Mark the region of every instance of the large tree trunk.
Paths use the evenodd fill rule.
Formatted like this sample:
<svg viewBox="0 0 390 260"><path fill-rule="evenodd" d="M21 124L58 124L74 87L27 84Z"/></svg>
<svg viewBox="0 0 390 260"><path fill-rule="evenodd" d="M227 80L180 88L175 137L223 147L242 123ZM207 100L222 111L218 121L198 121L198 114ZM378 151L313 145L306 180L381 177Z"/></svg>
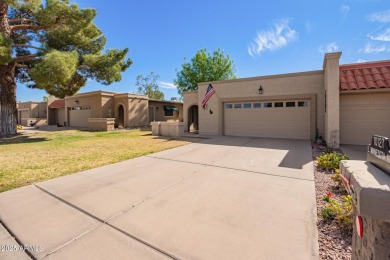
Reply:
<svg viewBox="0 0 390 260"><path fill-rule="evenodd" d="M5 136L12 135L16 134L16 122L17 118L16 99L16 94L15 71L15 65L12 61L11 64L4 64L0 65L0 136ZM8 5L5 0L0 0L0 33L6 37L10 37L11 30L8 21L7 12L8 14Z"/></svg>
<svg viewBox="0 0 390 260"><path fill-rule="evenodd" d="M14 65L10 65L4 66L0 65L0 136L5 136L12 135L16 134L17 113L16 102L16 84L14 78L14 74L15 70Z"/></svg>

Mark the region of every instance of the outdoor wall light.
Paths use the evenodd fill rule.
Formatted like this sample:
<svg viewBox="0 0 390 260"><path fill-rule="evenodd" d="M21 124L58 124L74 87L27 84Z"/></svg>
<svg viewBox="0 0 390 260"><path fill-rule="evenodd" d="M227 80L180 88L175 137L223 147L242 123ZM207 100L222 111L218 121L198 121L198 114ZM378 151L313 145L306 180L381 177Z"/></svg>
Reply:
<svg viewBox="0 0 390 260"><path fill-rule="evenodd" d="M263 93L263 89L261 85L260 84L259 90L259 94L262 95Z"/></svg>
<svg viewBox="0 0 390 260"><path fill-rule="evenodd" d="M157 112L159 109L159 107L156 107Z"/></svg>
<svg viewBox="0 0 390 260"><path fill-rule="evenodd" d="M210 108L209 113L212 114L213 114L213 112Z"/></svg>

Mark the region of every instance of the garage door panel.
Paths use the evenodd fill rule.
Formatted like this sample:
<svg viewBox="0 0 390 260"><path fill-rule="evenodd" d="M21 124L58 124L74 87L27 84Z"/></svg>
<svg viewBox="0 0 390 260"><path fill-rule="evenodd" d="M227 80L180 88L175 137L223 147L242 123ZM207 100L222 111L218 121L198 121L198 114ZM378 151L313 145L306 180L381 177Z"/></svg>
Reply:
<svg viewBox="0 0 390 260"><path fill-rule="evenodd" d="M88 127L88 118L90 118L90 109L86 109L88 110L69 110L69 122L70 126L79 127Z"/></svg>
<svg viewBox="0 0 390 260"><path fill-rule="evenodd" d="M379 135L390 136L390 93L372 94L364 93L366 94L360 94L344 95L340 96L340 142L343 144L358 144L365 145L370 142L372 135Z"/></svg>
<svg viewBox="0 0 390 260"><path fill-rule="evenodd" d="M253 108L242 108L224 108L224 129L225 135L241 136L260 137L282 138L303 139L310 139L310 111L309 107L285 107L286 103L284 101L284 107L269 107ZM235 103L228 103L234 106Z"/></svg>

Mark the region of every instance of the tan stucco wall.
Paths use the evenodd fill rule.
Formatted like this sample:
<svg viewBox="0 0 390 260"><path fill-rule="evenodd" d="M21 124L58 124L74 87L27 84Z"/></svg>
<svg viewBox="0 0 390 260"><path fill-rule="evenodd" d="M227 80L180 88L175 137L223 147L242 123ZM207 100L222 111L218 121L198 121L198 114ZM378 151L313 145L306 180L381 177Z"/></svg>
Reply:
<svg viewBox="0 0 390 260"><path fill-rule="evenodd" d="M65 121L65 108L57 108L59 109L55 109L56 113L55 124L59 123L59 124L63 126Z"/></svg>
<svg viewBox="0 0 390 260"><path fill-rule="evenodd" d="M154 107L155 111L155 121L161 121L174 120L183 121L183 103L176 102L172 102L166 101L168 102L161 101L157 101L149 100L149 107ZM179 111L178 112L174 111L173 116L165 116L164 105L172 106L177 107ZM148 121L153 121L151 117Z"/></svg>
<svg viewBox="0 0 390 260"><path fill-rule="evenodd" d="M122 105L124 108L125 113L124 120L124 127L127 127L128 123L128 116L126 116L126 111L128 111L129 104L128 103L128 97L125 95L117 95L119 96L114 96L114 107L113 114L115 119L116 125L118 121L118 110L120 105Z"/></svg>
<svg viewBox="0 0 390 260"><path fill-rule="evenodd" d="M29 118L46 118L47 116L47 102L32 102L28 101L30 102L19 102L17 108L18 106L18 110L28 110L29 112Z"/></svg>
<svg viewBox="0 0 390 260"><path fill-rule="evenodd" d="M115 110L114 112L115 106L114 97L112 96L102 96L101 99L101 117L104 118L110 118L114 117L114 116Z"/></svg>
<svg viewBox="0 0 390 260"><path fill-rule="evenodd" d="M324 69L324 94L326 90L326 109L324 121L325 125L325 139L329 147L338 148L340 143L340 122L340 114L339 109L340 105L339 80L339 60L341 56L341 52L334 53L329 53L325 54L323 67Z"/></svg>
<svg viewBox="0 0 390 260"><path fill-rule="evenodd" d="M101 100L101 94L99 93L94 93L90 95L85 95L83 94L65 98L65 112L67 112L70 107L86 106L90 106L91 108L91 117L96 118L97 118L101 117L102 113ZM65 118L68 123L68 113L65 113Z"/></svg>
<svg viewBox="0 0 390 260"><path fill-rule="evenodd" d="M151 122L152 131L152 135L157 136L161 136L178 137L183 136L184 132L184 123L182 122L159 122L155 121L157 122Z"/></svg>
<svg viewBox="0 0 390 260"><path fill-rule="evenodd" d="M148 125L149 121L148 120L148 100L146 99L130 98L128 100L128 109L127 113L128 121L126 127L135 127L144 126Z"/></svg>
<svg viewBox="0 0 390 260"><path fill-rule="evenodd" d="M88 121L88 128L92 130L103 131L113 131L115 130L114 126L115 120L115 118L89 118Z"/></svg>
<svg viewBox="0 0 390 260"><path fill-rule="evenodd" d="M199 109L200 107L198 99L198 91L188 91L183 93L183 102L184 100L183 109L183 119L185 132L189 130L188 120L189 114L189 108L194 105L198 105Z"/></svg>
<svg viewBox="0 0 390 260"><path fill-rule="evenodd" d="M315 99L310 103L315 105L313 115L313 120L312 133L317 127L320 135L324 136L324 76L323 71L312 71L310 72L296 73L231 80L225 81L211 82L216 92L210 99L207 105L207 109L201 108L200 104L206 92L209 82L199 84L198 93L199 117L199 133L207 135L223 135L223 102L247 100L252 100L252 101L269 99L276 100L301 99L305 97ZM191 105L186 101L193 102L196 98L190 94L184 93L184 98L185 104L184 109L186 110ZM264 91L262 95L259 94L258 89L261 84ZM210 115L210 109L214 112Z"/></svg>
<svg viewBox="0 0 390 260"><path fill-rule="evenodd" d="M47 118L47 102L41 102L39 103L38 104L38 108L37 106L38 114L38 118Z"/></svg>
<svg viewBox="0 0 390 260"><path fill-rule="evenodd" d="M33 102L30 101L26 102L19 102L17 103L18 115L18 122L23 125L27 125L27 121L24 119L30 118L35 120L32 121L37 121L41 125L46 123L42 123L47 121L47 102ZM20 111L25 111L23 112L23 116L21 119L21 115Z"/></svg>

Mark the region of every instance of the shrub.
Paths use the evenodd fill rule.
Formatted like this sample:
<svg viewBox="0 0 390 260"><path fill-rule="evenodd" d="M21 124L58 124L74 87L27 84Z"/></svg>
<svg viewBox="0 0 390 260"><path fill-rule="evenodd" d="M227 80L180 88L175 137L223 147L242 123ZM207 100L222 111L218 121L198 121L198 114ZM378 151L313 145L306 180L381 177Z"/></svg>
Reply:
<svg viewBox="0 0 390 260"><path fill-rule="evenodd" d="M340 171L340 169L336 169L334 174L331 178L336 184L337 188L339 188L343 187L342 184L342 180L340 176L341 176Z"/></svg>
<svg viewBox="0 0 390 260"><path fill-rule="evenodd" d="M340 227L345 230L351 232L353 227L353 205L352 196L350 195L345 195L347 196L342 196L343 200L341 203L333 199L330 199L327 203L324 209L322 209L322 216L325 221L331 220L335 219Z"/></svg>
<svg viewBox="0 0 390 260"><path fill-rule="evenodd" d="M335 152L328 153L324 152L321 156L317 157L318 165L318 167L323 169L333 171L339 168L340 161L343 160L347 160L350 158L346 155Z"/></svg>
<svg viewBox="0 0 390 260"><path fill-rule="evenodd" d="M17 130L23 130L23 126L22 125L18 125L16 126Z"/></svg>
<svg viewBox="0 0 390 260"><path fill-rule="evenodd" d="M321 214L322 212L322 216L325 221L328 221L334 219L334 217L332 213L329 209L325 208L323 210L322 208Z"/></svg>

